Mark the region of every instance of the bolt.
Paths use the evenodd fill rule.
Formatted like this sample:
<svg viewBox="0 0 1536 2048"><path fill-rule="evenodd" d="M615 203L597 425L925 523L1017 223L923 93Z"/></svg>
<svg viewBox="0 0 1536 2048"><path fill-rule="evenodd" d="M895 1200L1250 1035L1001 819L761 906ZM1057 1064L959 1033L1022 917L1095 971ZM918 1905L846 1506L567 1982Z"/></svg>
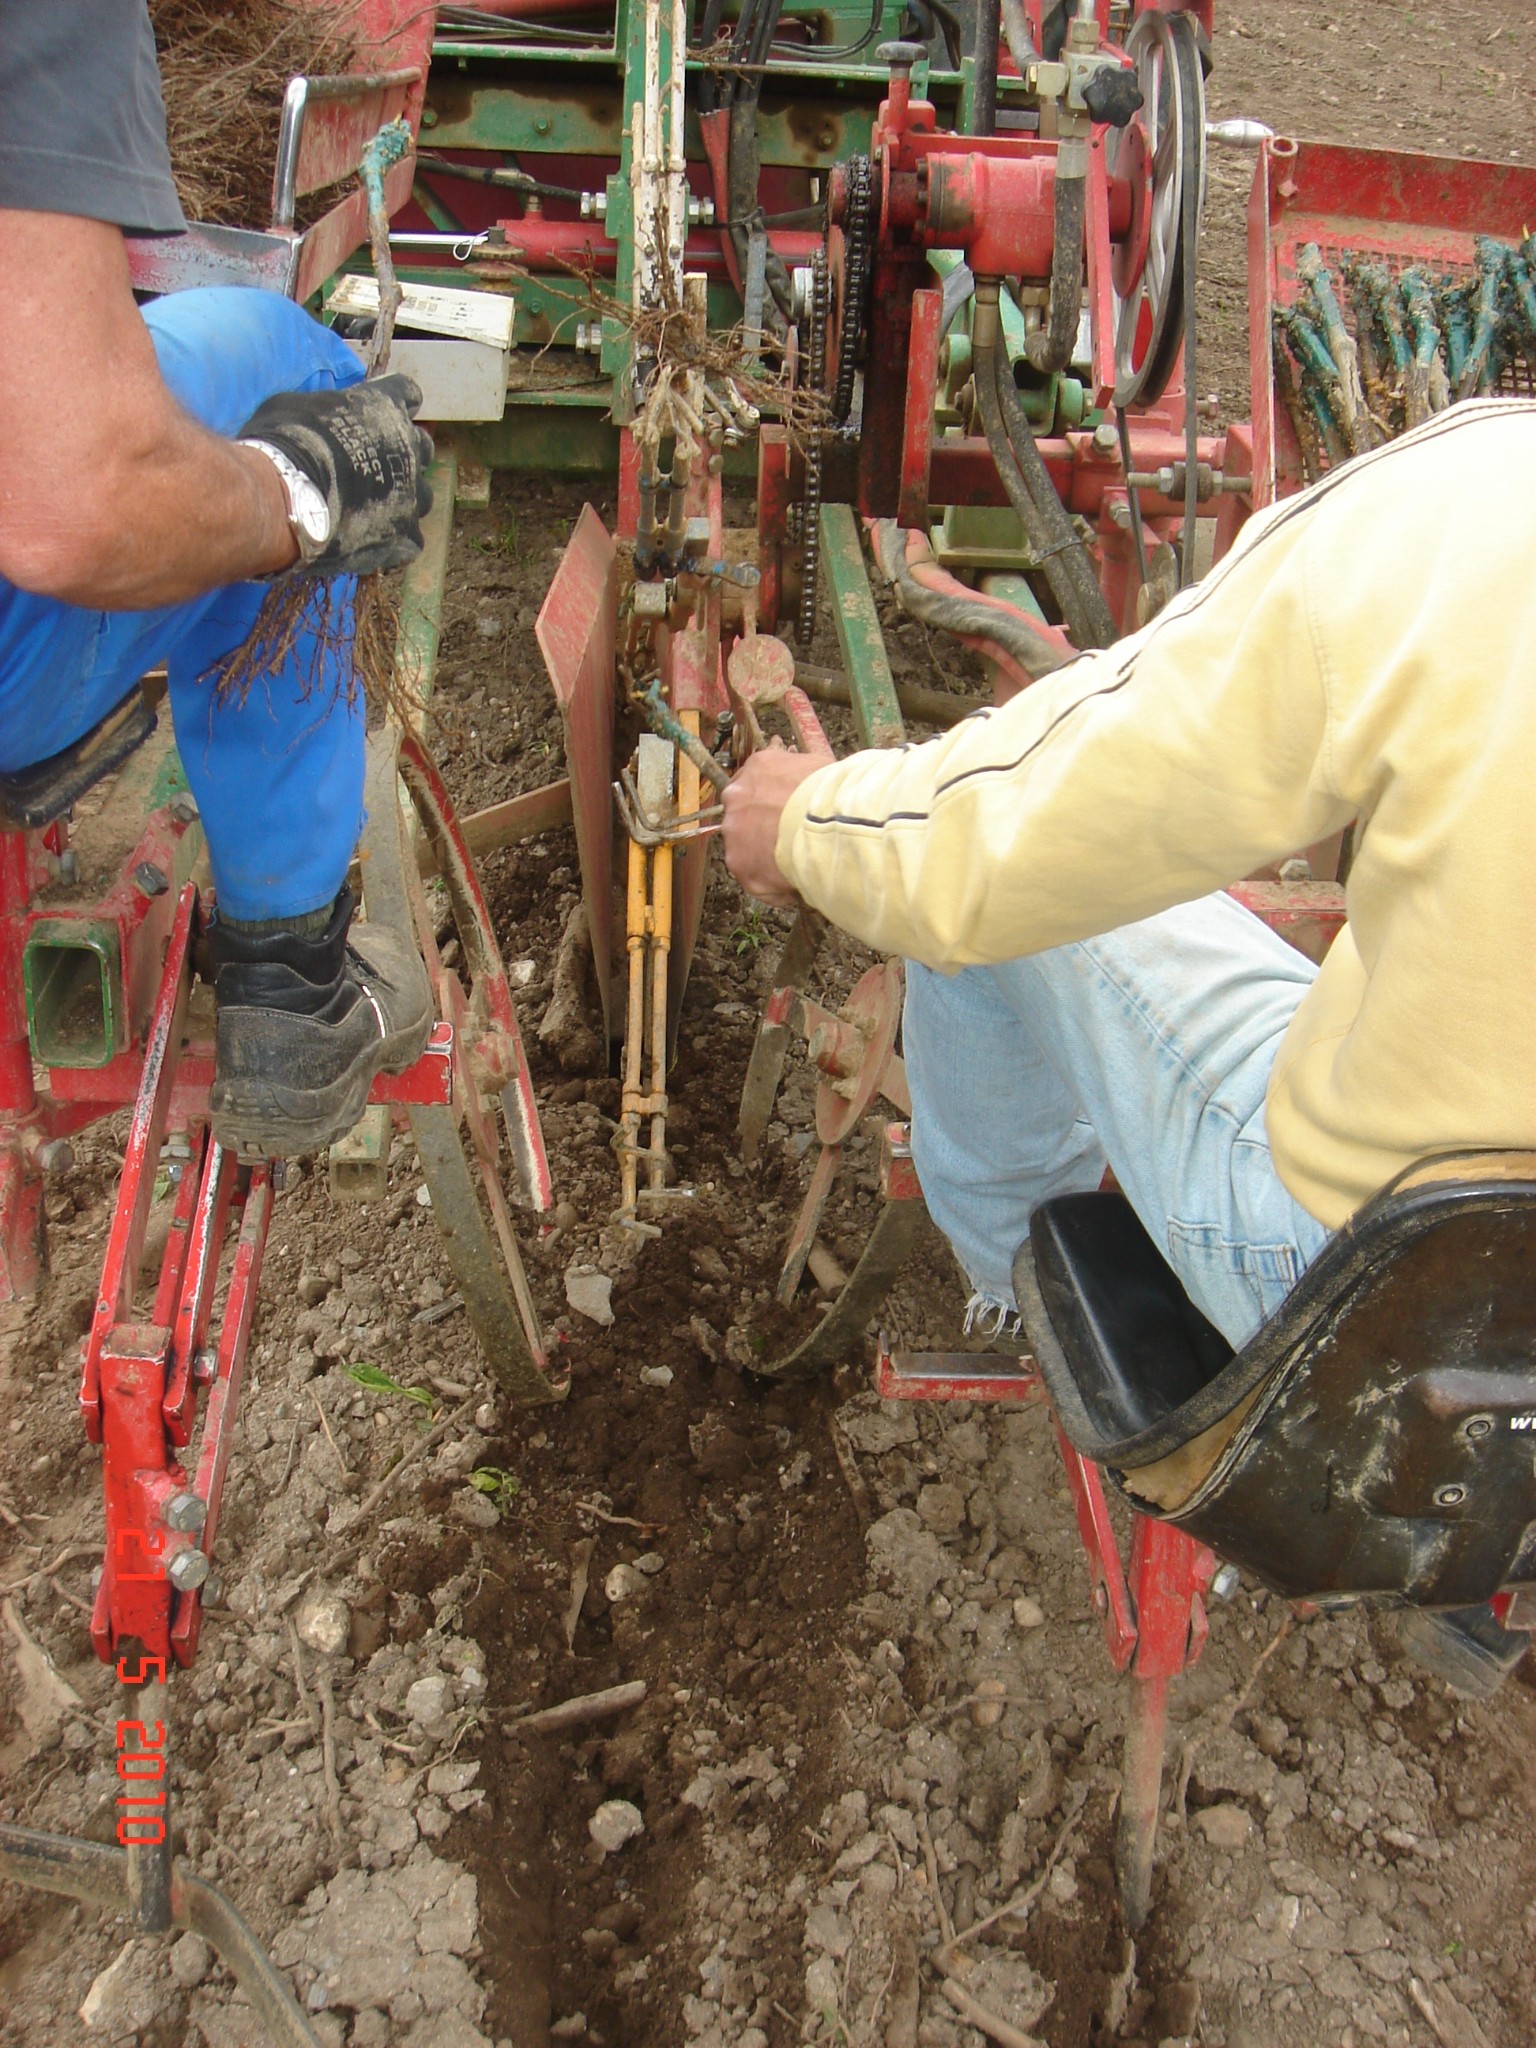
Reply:
<svg viewBox="0 0 1536 2048"><path fill-rule="evenodd" d="M181 1533L195 1534L201 1531L207 1521L207 1504L193 1492L183 1491L172 1496L165 1506L163 1518L168 1529Z"/></svg>
<svg viewBox="0 0 1536 2048"><path fill-rule="evenodd" d="M1464 1435L1471 1440L1480 1440L1486 1438L1494 1428L1493 1417L1480 1413L1469 1418L1464 1426Z"/></svg>
<svg viewBox="0 0 1536 2048"><path fill-rule="evenodd" d="M59 859L59 875L61 882L70 887L78 880L79 870L79 858L76 850L72 848L64 850Z"/></svg>
<svg viewBox="0 0 1536 2048"><path fill-rule="evenodd" d="M193 1379L200 1384L210 1384L216 1376L217 1366L217 1351L211 1347L204 1346L198 1349L193 1356L191 1369Z"/></svg>
<svg viewBox="0 0 1536 2048"><path fill-rule="evenodd" d="M1211 1597L1215 1600L1224 1602L1230 1599L1237 1591L1240 1583L1240 1572L1236 1566L1228 1563L1220 1566L1213 1577L1210 1589Z"/></svg>
<svg viewBox="0 0 1536 2048"><path fill-rule="evenodd" d="M1463 1503L1466 1497L1466 1488L1459 1484L1449 1484L1437 1488L1433 1496L1434 1504L1439 1507L1446 1508L1458 1506Z"/></svg>
<svg viewBox="0 0 1536 2048"><path fill-rule="evenodd" d="M210 1565L207 1557L200 1549L188 1548L177 1553L171 1560L167 1568L167 1578L174 1589L180 1592L189 1592L202 1586L209 1577Z"/></svg>
<svg viewBox="0 0 1536 2048"><path fill-rule="evenodd" d="M534 122L535 133L546 137L551 131L551 121L547 115L539 115Z"/></svg>
<svg viewBox="0 0 1536 2048"><path fill-rule="evenodd" d="M195 821L200 815L196 800L189 791L180 791L172 798L169 807L171 815L178 823L189 824Z"/></svg>
<svg viewBox="0 0 1536 2048"><path fill-rule="evenodd" d="M439 116L435 108L429 106L423 108L421 115L421 125L425 128L432 128L438 124Z"/></svg>
<svg viewBox="0 0 1536 2048"><path fill-rule="evenodd" d="M876 52L877 60L888 66L893 75L900 73L909 74L913 66L926 55L926 47L921 44L903 41L893 41L880 44Z"/></svg>
<svg viewBox="0 0 1536 2048"><path fill-rule="evenodd" d="M134 869L134 879L138 887L147 897L154 898L166 892L170 885L168 879L162 870L152 862L143 861Z"/></svg>
<svg viewBox="0 0 1536 2048"><path fill-rule="evenodd" d="M1092 438L1092 447L1096 453L1106 456L1114 455L1118 451L1119 439L1116 427L1107 420L1101 422L1094 430Z"/></svg>

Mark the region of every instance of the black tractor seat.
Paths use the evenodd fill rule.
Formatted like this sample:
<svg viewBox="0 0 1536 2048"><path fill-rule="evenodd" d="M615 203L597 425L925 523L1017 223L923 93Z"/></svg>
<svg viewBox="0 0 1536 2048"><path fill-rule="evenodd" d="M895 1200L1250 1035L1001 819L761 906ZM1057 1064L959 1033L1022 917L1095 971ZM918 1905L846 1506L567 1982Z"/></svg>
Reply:
<svg viewBox="0 0 1536 2048"><path fill-rule="evenodd" d="M1392 1182L1331 1239L1278 1310L1237 1353L1193 1305L1123 1195L1064 1196L1037 1209L1013 1271L1017 1298L1056 1416L1073 1447L1102 1466L1136 1510L1172 1521L1288 1598L1344 1600L1369 1596L1427 1606L1471 1607L1507 1586L1536 1582L1536 1153L1482 1152L1427 1160Z"/></svg>
<svg viewBox="0 0 1536 2048"><path fill-rule="evenodd" d="M99 780L118 769L155 731L158 717L139 685L81 738L38 764L0 775L0 830L39 830L59 819Z"/></svg>

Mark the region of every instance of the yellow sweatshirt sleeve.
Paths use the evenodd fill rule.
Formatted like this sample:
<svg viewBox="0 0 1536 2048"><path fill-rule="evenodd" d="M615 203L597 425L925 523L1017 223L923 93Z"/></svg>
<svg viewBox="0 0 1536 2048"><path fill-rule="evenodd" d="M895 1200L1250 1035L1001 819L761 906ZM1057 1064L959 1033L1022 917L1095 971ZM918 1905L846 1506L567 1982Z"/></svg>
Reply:
<svg viewBox="0 0 1536 2048"><path fill-rule="evenodd" d="M865 751L810 776L786 806L775 848L780 869L807 901L872 946L946 969L997 962L1097 934L1213 890L1346 824L1355 809L1328 781L1328 702L1309 621L1302 523L1284 506L1246 528L1240 544L1209 577L1137 634L1041 680L1001 709L972 716L943 737L896 751Z"/></svg>

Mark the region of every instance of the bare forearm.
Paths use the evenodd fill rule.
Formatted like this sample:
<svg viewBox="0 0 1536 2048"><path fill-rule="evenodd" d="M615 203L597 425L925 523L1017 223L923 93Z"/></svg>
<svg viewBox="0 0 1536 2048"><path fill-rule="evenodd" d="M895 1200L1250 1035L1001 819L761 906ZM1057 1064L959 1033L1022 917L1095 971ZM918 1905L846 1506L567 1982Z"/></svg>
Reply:
<svg viewBox="0 0 1536 2048"><path fill-rule="evenodd" d="M292 564L298 550L288 524L285 493L272 463L260 453L208 433L183 416L173 415L166 435L116 456L103 470L99 499L88 508L46 504L32 524L30 562L24 544L13 581L68 602L106 610L145 609L186 599L212 588L272 573Z"/></svg>
<svg viewBox="0 0 1536 2048"><path fill-rule="evenodd" d="M177 405L162 379L148 332L132 298L121 234L97 222L0 209L0 278L8 315L0 336L0 575L21 588L104 609L145 609L282 569L296 556L281 481L265 457L206 431Z"/></svg>

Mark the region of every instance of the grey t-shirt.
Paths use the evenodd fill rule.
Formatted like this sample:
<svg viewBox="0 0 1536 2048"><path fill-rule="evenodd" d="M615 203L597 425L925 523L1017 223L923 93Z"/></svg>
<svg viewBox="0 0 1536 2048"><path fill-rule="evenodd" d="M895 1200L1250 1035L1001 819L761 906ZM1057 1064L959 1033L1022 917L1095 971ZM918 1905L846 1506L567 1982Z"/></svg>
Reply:
<svg viewBox="0 0 1536 2048"><path fill-rule="evenodd" d="M106 221L138 233L177 232L186 226L172 177L159 72L146 0L0 0L0 207L59 213Z"/></svg>

